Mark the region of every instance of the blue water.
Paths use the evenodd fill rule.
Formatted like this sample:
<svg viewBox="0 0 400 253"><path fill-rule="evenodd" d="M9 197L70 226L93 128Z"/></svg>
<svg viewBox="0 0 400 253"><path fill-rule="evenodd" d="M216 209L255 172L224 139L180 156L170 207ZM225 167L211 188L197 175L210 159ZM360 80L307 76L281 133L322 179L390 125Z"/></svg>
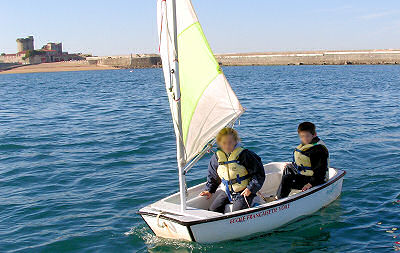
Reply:
<svg viewBox="0 0 400 253"><path fill-rule="evenodd" d="M125 70L0 75L0 252L250 252L393 252L400 238L400 66L274 66L270 67L227 67L223 70L246 110L237 128L246 147L258 153L265 162L290 160L292 150L298 143L296 132L297 124L304 120L315 121L319 135L330 148L332 166L346 170L342 196L329 206L311 216L269 233L261 234L233 241L207 245L167 240L155 237L136 213L138 209L178 190L175 154L175 141L161 69ZM204 182L206 175L207 156L188 175L189 186Z"/></svg>

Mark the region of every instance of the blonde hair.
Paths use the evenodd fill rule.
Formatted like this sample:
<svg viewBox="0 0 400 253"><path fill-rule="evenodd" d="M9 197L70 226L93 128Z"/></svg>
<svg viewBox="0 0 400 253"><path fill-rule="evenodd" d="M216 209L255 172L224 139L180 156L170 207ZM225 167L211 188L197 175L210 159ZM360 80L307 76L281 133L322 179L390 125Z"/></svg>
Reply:
<svg viewBox="0 0 400 253"><path fill-rule="evenodd" d="M237 131L235 129L228 127L224 127L226 128L221 129L218 133L216 137L217 142L219 142L223 136L230 135L234 138L236 142L240 142L240 138Z"/></svg>

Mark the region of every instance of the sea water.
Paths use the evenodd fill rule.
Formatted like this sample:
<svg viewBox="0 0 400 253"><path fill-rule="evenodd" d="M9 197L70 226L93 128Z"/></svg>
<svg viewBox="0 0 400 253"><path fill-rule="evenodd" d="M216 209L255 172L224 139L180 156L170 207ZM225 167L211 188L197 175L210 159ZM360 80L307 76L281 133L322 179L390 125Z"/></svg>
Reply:
<svg viewBox="0 0 400 253"><path fill-rule="evenodd" d="M161 69L91 71L0 75L0 252L291 252L390 252L400 248L400 227L400 66L256 66L250 67L224 67L224 72L246 111L237 127L245 147L260 155L264 163L290 160L293 148L298 145L297 126L302 120L316 123L318 135L326 142L330 152L331 166L346 170L341 197L330 205L312 215L273 231L231 241L205 245L156 238L136 213L140 208L177 191L178 187L174 134ZM189 186L205 182L209 154L189 172L187 179Z"/></svg>

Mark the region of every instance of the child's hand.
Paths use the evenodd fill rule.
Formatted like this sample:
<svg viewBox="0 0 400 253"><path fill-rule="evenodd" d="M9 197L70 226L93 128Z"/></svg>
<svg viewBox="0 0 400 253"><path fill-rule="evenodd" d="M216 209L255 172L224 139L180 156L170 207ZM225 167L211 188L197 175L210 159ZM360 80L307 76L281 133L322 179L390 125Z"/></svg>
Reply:
<svg viewBox="0 0 400 253"><path fill-rule="evenodd" d="M305 191L311 188L313 186L309 183L307 183L302 189L302 191Z"/></svg>
<svg viewBox="0 0 400 253"><path fill-rule="evenodd" d="M247 188L240 194L246 197L248 197L251 193L251 191Z"/></svg>
<svg viewBox="0 0 400 253"><path fill-rule="evenodd" d="M292 163L286 163L284 167L284 169L287 169L291 167Z"/></svg>
<svg viewBox="0 0 400 253"><path fill-rule="evenodd" d="M208 191L202 191L200 194L200 196L206 196L208 200L211 196L213 196L211 195L213 194Z"/></svg>

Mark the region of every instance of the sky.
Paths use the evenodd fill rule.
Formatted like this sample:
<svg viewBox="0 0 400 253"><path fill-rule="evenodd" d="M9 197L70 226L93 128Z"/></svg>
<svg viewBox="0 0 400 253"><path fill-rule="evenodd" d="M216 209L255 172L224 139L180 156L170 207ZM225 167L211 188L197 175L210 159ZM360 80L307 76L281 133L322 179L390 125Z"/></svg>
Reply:
<svg viewBox="0 0 400 253"><path fill-rule="evenodd" d="M379 49L400 48L400 0L329 0L209 0L192 0L194 6L205 34L214 53L257 52L280 51L324 50ZM134 53L157 53L158 47L156 16L156 0L63 0L55 1L33 0L0 0L0 53L13 53L17 52L16 38L34 35L36 50L48 42L63 42L63 51L87 53L100 56L109 55L120 55Z"/></svg>

